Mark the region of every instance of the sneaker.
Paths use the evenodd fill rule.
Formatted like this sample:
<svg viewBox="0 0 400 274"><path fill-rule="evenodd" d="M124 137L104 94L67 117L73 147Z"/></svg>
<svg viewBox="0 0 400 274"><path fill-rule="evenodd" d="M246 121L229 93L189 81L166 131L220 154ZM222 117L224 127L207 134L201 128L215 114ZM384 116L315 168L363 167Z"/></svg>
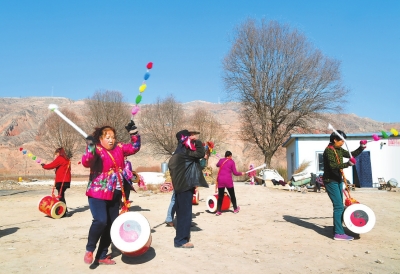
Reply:
<svg viewBox="0 0 400 274"><path fill-rule="evenodd" d="M194 248L194 245L192 243L188 242L180 246L174 246L177 248Z"/></svg>
<svg viewBox="0 0 400 274"><path fill-rule="evenodd" d="M218 216L220 216L222 213L218 211L217 211L215 215Z"/></svg>
<svg viewBox="0 0 400 274"><path fill-rule="evenodd" d="M87 264L92 264L93 260L93 252L87 251L86 250L84 258L84 262Z"/></svg>
<svg viewBox="0 0 400 274"><path fill-rule="evenodd" d="M99 259L98 262L101 265L114 265L117 263L113 260L111 260L110 256L107 256L107 257L103 259Z"/></svg>
<svg viewBox="0 0 400 274"><path fill-rule="evenodd" d="M347 234L335 234L334 236L334 240L349 241L353 240L354 238L354 237L346 235Z"/></svg>
<svg viewBox="0 0 400 274"><path fill-rule="evenodd" d="M237 213L239 213L240 209L240 207L236 207L238 208L234 210L235 215Z"/></svg>

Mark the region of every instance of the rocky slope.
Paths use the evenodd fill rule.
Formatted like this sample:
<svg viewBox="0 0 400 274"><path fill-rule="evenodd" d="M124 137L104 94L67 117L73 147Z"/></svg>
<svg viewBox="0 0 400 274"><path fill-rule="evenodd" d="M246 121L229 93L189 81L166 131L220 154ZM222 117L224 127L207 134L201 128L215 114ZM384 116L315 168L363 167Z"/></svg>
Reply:
<svg viewBox="0 0 400 274"><path fill-rule="evenodd" d="M37 163L21 153L20 148L26 149L34 155L34 149L37 144L35 137L40 130L40 125L50 113L48 109L49 104L56 104L61 108L65 107L76 113L78 117L83 117L84 101L73 101L67 98L51 97L32 97L22 98L2 97L0 101L0 175L33 177L38 176L53 176L54 171L44 171ZM247 152L246 144L239 140L237 134L241 125L238 119L239 109L239 104L234 102L219 104L201 101L196 101L182 104L185 110L190 111L197 107L201 107L211 112L217 117L223 128L229 132L226 142L219 152L222 156L225 150L231 150L239 168L243 169L251 163L262 163L263 157L257 152ZM400 123L394 124L386 124L363 117L359 117L353 114L341 114L336 116L334 126L344 130L348 133L371 132L378 132L382 129L388 130L393 127L400 131ZM130 158L135 168L153 167L157 169L165 159L156 157L144 146L140 153ZM88 171L80 165L79 156L72 160L72 167L75 174L86 175ZM285 166L285 151L281 148L273 159L273 166ZM313 133L320 133L327 132L325 123L321 123L314 126L322 130ZM210 162L211 165L218 160L215 156ZM53 159L43 159L47 162ZM326 114L328 119L330 115Z"/></svg>

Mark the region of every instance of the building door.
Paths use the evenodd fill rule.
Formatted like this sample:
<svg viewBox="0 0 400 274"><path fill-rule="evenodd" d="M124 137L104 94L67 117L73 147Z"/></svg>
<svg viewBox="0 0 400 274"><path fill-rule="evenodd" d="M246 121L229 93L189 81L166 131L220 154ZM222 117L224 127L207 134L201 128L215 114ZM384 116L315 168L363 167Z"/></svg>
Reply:
<svg viewBox="0 0 400 274"><path fill-rule="evenodd" d="M354 181L355 186L362 187L373 187L372 171L371 164L370 155L370 151L364 151L358 156L356 158L357 161L355 167L353 167L353 183Z"/></svg>

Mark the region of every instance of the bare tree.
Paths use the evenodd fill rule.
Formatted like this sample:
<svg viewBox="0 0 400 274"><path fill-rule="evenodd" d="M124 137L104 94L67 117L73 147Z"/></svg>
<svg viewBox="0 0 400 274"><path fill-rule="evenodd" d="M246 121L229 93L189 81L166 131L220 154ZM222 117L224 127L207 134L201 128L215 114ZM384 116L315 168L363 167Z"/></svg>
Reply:
<svg viewBox="0 0 400 274"><path fill-rule="evenodd" d="M211 141L216 145L215 150L219 145L220 141L224 138L224 131L221 125L212 113L203 108L196 108L192 114L188 117L186 127L190 130L197 130L200 132L199 139L204 142Z"/></svg>
<svg viewBox="0 0 400 274"><path fill-rule="evenodd" d="M275 21L267 22L263 19L259 25L254 19L249 19L235 29L232 48L223 61L224 72L223 79L229 96L239 100L242 105L240 118L242 122L241 139L250 141L259 147L265 159L265 163L269 166L273 155L291 133L297 129L307 127L313 119L318 119L321 112L334 111L340 111L344 101L343 97L349 92L341 85L340 62L326 57L309 43L304 35L286 25L282 25Z"/></svg>
<svg viewBox="0 0 400 274"><path fill-rule="evenodd" d="M210 140L217 141L222 138L223 131L221 125L212 113L203 108L196 108L193 113L189 116L188 121L187 128L192 129L199 130L201 134L200 135L200 140Z"/></svg>
<svg viewBox="0 0 400 274"><path fill-rule="evenodd" d="M185 119L184 113L181 104L176 101L172 94L164 99L158 98L155 104L148 105L142 108L139 118L140 128L143 141L143 144L149 145L153 150L155 154L162 155L172 155L176 148L177 143L176 136L177 131L183 130Z"/></svg>
<svg viewBox="0 0 400 274"><path fill-rule="evenodd" d="M85 101L87 108L85 120L86 127L88 135L92 133L95 127L107 126L111 126L116 129L117 141L130 142L129 135L124 127L129 123L130 119L130 107L128 103L123 102L123 96L120 92L116 91L106 91L96 91L93 96Z"/></svg>
<svg viewBox="0 0 400 274"><path fill-rule="evenodd" d="M63 147L68 157L71 158L77 153L82 152L82 136L68 124L63 120L56 114L53 111L46 120L41 124L39 132L38 130L37 140L39 140L41 145L37 150L40 151L39 155L45 155L49 157L49 158L53 158L55 149ZM72 121L77 124L79 124L79 120L75 113L66 109L60 111Z"/></svg>

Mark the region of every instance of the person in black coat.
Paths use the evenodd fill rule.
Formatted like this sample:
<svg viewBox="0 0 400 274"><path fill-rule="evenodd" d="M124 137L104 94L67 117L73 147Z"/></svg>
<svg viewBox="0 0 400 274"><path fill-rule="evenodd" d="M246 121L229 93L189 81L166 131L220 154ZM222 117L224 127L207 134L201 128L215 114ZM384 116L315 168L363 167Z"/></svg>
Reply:
<svg viewBox="0 0 400 274"><path fill-rule="evenodd" d="M177 220L176 229L176 235L174 239L174 246L184 248L192 248L195 246L190 242L190 230L192 219L192 203L194 188L200 186L208 188L208 185L203 175L201 166L200 165L200 159L205 156L205 151L201 141L197 139L196 135L200 133L195 131L182 130L177 133L176 136L178 143L177 147L173 155L170 159L168 165L174 189L175 195L176 216Z"/></svg>

